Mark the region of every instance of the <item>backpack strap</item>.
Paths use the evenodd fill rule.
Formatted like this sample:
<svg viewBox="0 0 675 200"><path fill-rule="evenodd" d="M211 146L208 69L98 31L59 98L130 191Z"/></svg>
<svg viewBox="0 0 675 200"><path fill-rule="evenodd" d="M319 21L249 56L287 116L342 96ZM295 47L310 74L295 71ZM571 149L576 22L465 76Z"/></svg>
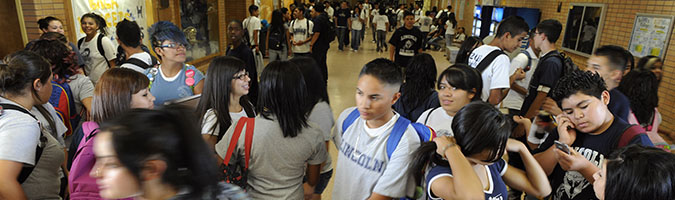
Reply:
<svg viewBox="0 0 675 200"><path fill-rule="evenodd" d="M397 147L408 126L409 124L410 126L410 121L407 119L401 116L399 116L393 127L393 129L389 136L387 140L386 146L386 150L387 156L390 160L393 153Z"/></svg>
<svg viewBox="0 0 675 200"><path fill-rule="evenodd" d="M246 118L247 124L246 126L245 145L244 149L245 153L245 165L246 169L248 169L250 160L251 144L252 146L253 133L255 122L255 118Z"/></svg>
<svg viewBox="0 0 675 200"><path fill-rule="evenodd" d="M78 50L79 49L81 49L81 46L84 41L85 37L83 37L79 39L77 43Z"/></svg>
<svg viewBox="0 0 675 200"><path fill-rule="evenodd" d="M638 125L631 125L627 127L626 127L621 136L617 145L617 148L620 148L625 146L635 137L641 134L644 134L644 129Z"/></svg>
<svg viewBox="0 0 675 200"><path fill-rule="evenodd" d="M358 109L355 108L347 117L343 122L342 127L342 135L344 135L344 133L347 129L359 116L360 115Z"/></svg>
<svg viewBox="0 0 675 200"><path fill-rule="evenodd" d="M80 141L75 154L73 156L73 161L75 160L86 145L87 141L91 140L99 131L99 125L95 122L92 121L82 122L82 127L83 135Z"/></svg>
<svg viewBox="0 0 675 200"><path fill-rule="evenodd" d="M306 33L306 37L310 38L309 37L310 35L309 34L310 30L309 23L309 19L306 18L306 26L307 28Z"/></svg>
<svg viewBox="0 0 675 200"><path fill-rule="evenodd" d="M243 117L241 118L240 118L236 126L231 139L224 159L223 162L224 165L228 165L230 161L232 155L234 151L236 145L238 141L244 125L245 125L247 121L245 120L248 118Z"/></svg>
<svg viewBox="0 0 675 200"><path fill-rule="evenodd" d="M123 64L131 64L135 65L144 69L148 69L148 68L152 67L143 61L137 58L130 58L126 60L119 66L121 66Z"/></svg>
<svg viewBox="0 0 675 200"><path fill-rule="evenodd" d="M496 50L494 50L491 52L484 58L482 60L476 67L477 70L482 74L485 69L500 55L505 54L502 50L498 49Z"/></svg>
<svg viewBox="0 0 675 200"><path fill-rule="evenodd" d="M437 109L441 107L435 107L437 108L433 108L429 113L426 118L424 122L424 126L425 125L427 124L431 114Z"/></svg>
<svg viewBox="0 0 675 200"><path fill-rule="evenodd" d="M19 177L18 175L17 180L20 184L21 183L25 182L29 176L30 176L34 169L37 165L43 152L43 148L39 146L39 143L36 148L35 160L35 164L33 166L27 167L24 166L20 172ZM0 103L0 116L3 112L3 110L14 110L19 111L25 114L29 115L33 118L39 123L39 120L25 108L15 105L12 104Z"/></svg>
<svg viewBox="0 0 675 200"><path fill-rule="evenodd" d="M105 54L105 51L103 47L102 42L104 35L99 33L97 40L97 49L102 56L104 57L105 61L108 66L108 68L111 68L109 61Z"/></svg>

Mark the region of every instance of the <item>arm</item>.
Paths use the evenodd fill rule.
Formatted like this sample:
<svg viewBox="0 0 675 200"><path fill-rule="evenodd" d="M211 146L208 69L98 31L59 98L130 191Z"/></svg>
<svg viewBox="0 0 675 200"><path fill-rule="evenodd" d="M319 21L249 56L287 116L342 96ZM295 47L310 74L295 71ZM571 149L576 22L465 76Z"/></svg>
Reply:
<svg viewBox="0 0 675 200"><path fill-rule="evenodd" d="M445 155L453 172L453 177L446 176L439 178L432 182L428 183L431 190L435 195L444 199L485 199L481 181L466 158L461 152L459 146L457 146L452 137L438 137L433 141L441 148L437 148L437 153Z"/></svg>
<svg viewBox="0 0 675 200"><path fill-rule="evenodd" d="M352 24L351 19L349 19L347 20L348 24L348 30L350 31L353 29L351 28Z"/></svg>
<svg viewBox="0 0 675 200"><path fill-rule="evenodd" d="M367 199L370 200L390 200L394 198L390 197L378 194L378 193L373 192L369 198Z"/></svg>
<svg viewBox="0 0 675 200"><path fill-rule="evenodd" d="M389 54L390 60L395 61L395 59L393 58L395 58L394 54L395 56L395 46L391 44L389 44Z"/></svg>
<svg viewBox="0 0 675 200"><path fill-rule="evenodd" d="M203 80L201 81L195 85L194 89L193 87L193 92L195 95L200 94L202 93L204 85L204 81Z"/></svg>
<svg viewBox="0 0 675 200"><path fill-rule="evenodd" d="M92 108L91 109L92 101L93 97L86 97L88 98L84 98L81 102L85 108L87 112L86 112L87 114L88 116L90 112L91 114Z"/></svg>
<svg viewBox="0 0 675 200"><path fill-rule="evenodd" d="M320 32L315 32L311 38L310 49L312 49L316 41L317 41L320 34Z"/></svg>
<svg viewBox="0 0 675 200"><path fill-rule="evenodd" d="M269 44L269 39L270 31L267 31L266 36L266 40L265 38L266 43L264 44ZM265 54L269 56L269 45L266 45L265 50Z"/></svg>
<svg viewBox="0 0 675 200"><path fill-rule="evenodd" d="M547 96L547 93L542 91L538 91L535 98L527 111L524 117L528 118L532 118L536 115L537 115L543 103Z"/></svg>
<svg viewBox="0 0 675 200"><path fill-rule="evenodd" d="M526 95L527 94L527 90L519 85L514 83L511 83L510 89L522 95Z"/></svg>
<svg viewBox="0 0 675 200"><path fill-rule="evenodd" d="M503 90L503 88L497 88L495 89L491 89L489 95L488 102L493 105L497 105L498 104L502 101L505 96Z"/></svg>
<svg viewBox="0 0 675 200"><path fill-rule="evenodd" d="M20 184L17 179L24 164L16 162L7 160L0 160L0 199L15 199L22 200L27 198Z"/></svg>
<svg viewBox="0 0 675 200"><path fill-rule="evenodd" d="M532 155L524 144L514 139L509 139L507 143L507 150L518 153L521 157L526 170L525 172L517 168L509 167L503 177L506 184L512 188L526 192L528 194L533 195L540 199L550 194L551 188L546 174L542 168Z"/></svg>
<svg viewBox="0 0 675 200"><path fill-rule="evenodd" d="M292 39L291 35L287 29L286 32L286 38L287 46L287 50L289 57L292 53Z"/></svg>
<svg viewBox="0 0 675 200"><path fill-rule="evenodd" d="M217 142L217 136L209 134L202 134L202 137L205 141L209 147L211 147L212 150L214 150L216 142Z"/></svg>
<svg viewBox="0 0 675 200"><path fill-rule="evenodd" d="M576 139L576 131L574 130L574 126L568 118L561 114L555 117L559 124L556 131L558 132L558 141L569 145L573 144ZM550 175L555 167L558 163L558 159L557 157L555 144L551 146L543 152L538 153L534 155L534 157L547 174ZM548 139L547 137L547 142L550 142L552 139L550 134Z"/></svg>
<svg viewBox="0 0 675 200"><path fill-rule="evenodd" d="M256 51L260 51L259 48L259 40L258 42L259 38L258 36L259 34L259 30L253 30L253 43L254 43L256 47L255 48Z"/></svg>
<svg viewBox="0 0 675 200"><path fill-rule="evenodd" d="M116 63L114 59L107 61L109 65L110 67L111 65L111 69L112 68L116 67Z"/></svg>

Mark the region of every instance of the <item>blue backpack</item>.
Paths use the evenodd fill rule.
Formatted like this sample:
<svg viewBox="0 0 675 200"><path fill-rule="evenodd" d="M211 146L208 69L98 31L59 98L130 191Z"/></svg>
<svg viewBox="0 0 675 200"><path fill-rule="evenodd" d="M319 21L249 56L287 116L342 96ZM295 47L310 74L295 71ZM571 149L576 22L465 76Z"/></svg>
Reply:
<svg viewBox="0 0 675 200"><path fill-rule="evenodd" d="M77 127L81 118L78 112L77 113L72 92L69 85L65 82L63 83L59 83L55 81L51 81L53 89L52 93L49 99L49 103L54 107L59 117L64 124L67 128L67 133L66 131L65 136L70 136Z"/></svg>
<svg viewBox="0 0 675 200"><path fill-rule="evenodd" d="M413 126L421 142L433 141L431 140L437 136L434 130L427 126L419 123L411 123L411 121L401 116L400 116L395 123L392 131L387 141L386 148L386 152L389 159L398 145L409 124ZM342 135L346 131L349 126L360 116L358 109L354 109L346 118L342 125Z"/></svg>

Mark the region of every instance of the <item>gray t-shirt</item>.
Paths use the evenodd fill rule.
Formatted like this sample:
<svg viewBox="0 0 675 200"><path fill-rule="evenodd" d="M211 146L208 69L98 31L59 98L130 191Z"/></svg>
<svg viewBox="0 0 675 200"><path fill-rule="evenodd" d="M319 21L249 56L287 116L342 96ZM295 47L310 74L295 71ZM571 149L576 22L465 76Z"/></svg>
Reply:
<svg viewBox="0 0 675 200"><path fill-rule="evenodd" d="M343 136L341 127L345 119L356 107L351 107L342 112L338 118L334 131L333 138L338 150L338 156L334 181L333 200L350 199L367 199L373 192L395 198L409 196L413 196L415 185L412 177L408 172L408 166L412 159L409 154L419 147L420 141L413 127L409 125L396 148L389 159L386 152L386 143L396 121L401 116L397 113L389 122L377 128L368 128L365 121L359 117L348 127Z"/></svg>
<svg viewBox="0 0 675 200"><path fill-rule="evenodd" d="M82 109L85 107L82 103L82 100L93 96L94 90L94 85L87 76L81 74L77 74L69 78L70 82L67 84L70 86L77 113L82 113ZM81 116L84 117L86 116Z"/></svg>
<svg viewBox="0 0 675 200"><path fill-rule="evenodd" d="M333 114L331 109L328 103L324 101L321 101L314 105L314 107L310 113L308 117L308 121L315 123L322 132L324 141L327 142L331 139L331 129L333 128L334 124ZM327 158L325 163L321 170L321 173L325 173L333 169L332 166L332 159L330 155L331 154L327 154Z"/></svg>
<svg viewBox="0 0 675 200"><path fill-rule="evenodd" d="M327 157L327 152L324 137L320 130L315 127L314 123L310 123L310 127L305 128L295 137L284 137L279 123L275 120L271 120L258 116L255 120L254 134L252 144L250 158L249 174L247 182L248 186L247 191L252 199L303 199L303 189L302 185L305 172L305 164L314 165L318 165L324 162ZM224 158L238 120L233 120L233 124L227 131L220 142L216 143L216 152L222 158ZM243 150L246 126L244 127L237 144L237 148Z"/></svg>
<svg viewBox="0 0 675 200"><path fill-rule="evenodd" d="M47 116L43 116L35 105L30 111L34 115L37 117L41 124L43 130L50 133L61 145L65 147L64 137L64 133L67 133L67 128L61 120L53 106L49 103L44 103L46 104L40 105L48 112L49 116L53 121L56 127L51 127L48 120L47 121Z"/></svg>

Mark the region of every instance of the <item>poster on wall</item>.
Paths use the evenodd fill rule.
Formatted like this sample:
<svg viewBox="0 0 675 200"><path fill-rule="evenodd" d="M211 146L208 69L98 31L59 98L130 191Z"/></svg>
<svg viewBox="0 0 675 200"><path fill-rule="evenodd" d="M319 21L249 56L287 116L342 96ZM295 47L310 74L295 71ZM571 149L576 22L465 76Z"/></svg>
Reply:
<svg viewBox="0 0 675 200"><path fill-rule="evenodd" d="M637 13L629 45L630 51L634 56L641 57L651 55L664 58L670 37L674 19L674 16Z"/></svg>
<svg viewBox="0 0 675 200"><path fill-rule="evenodd" d="M82 16L87 13L93 12L101 16L106 20L107 26L107 38L111 40L115 46L117 45L116 38L116 30L115 28L116 24L126 18L137 23L140 26L143 37L143 43L147 45L149 44L148 33L147 17L145 11L145 0L74 0L72 3L73 17L76 21L75 29L77 34L76 35L77 39L84 37L85 33L81 30L80 21Z"/></svg>

